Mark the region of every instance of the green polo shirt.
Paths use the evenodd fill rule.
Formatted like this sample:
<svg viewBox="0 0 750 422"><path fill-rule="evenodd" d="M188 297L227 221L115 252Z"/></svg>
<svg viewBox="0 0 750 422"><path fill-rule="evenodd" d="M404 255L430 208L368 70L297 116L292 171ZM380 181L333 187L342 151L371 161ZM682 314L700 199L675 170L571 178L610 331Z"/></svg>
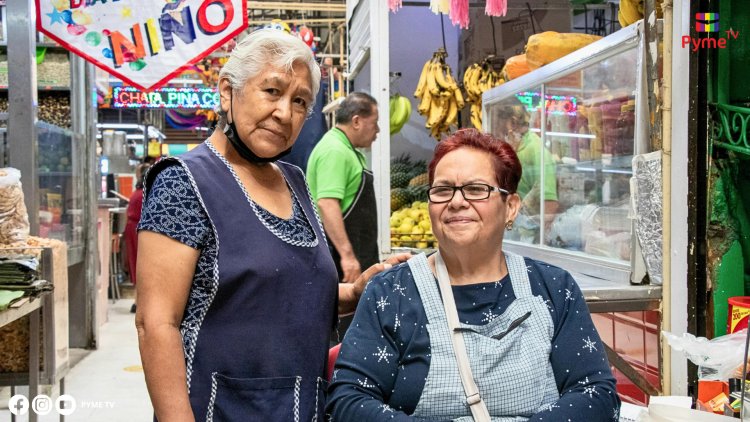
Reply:
<svg viewBox="0 0 750 422"><path fill-rule="evenodd" d="M352 204L359 189L363 170L366 162L365 157L353 147L343 131L337 128L333 128L326 133L314 148L308 160L306 177L316 205L319 198L333 198L341 200L342 212L346 212Z"/></svg>
<svg viewBox="0 0 750 422"><path fill-rule="evenodd" d="M529 131L524 134L516 152L522 167L522 176L517 189L518 193L522 198L536 185L538 185L540 177L540 167L539 163L540 151L542 144L540 137ZM544 200L557 200L556 171L556 165L552 156L549 150L544 147Z"/></svg>

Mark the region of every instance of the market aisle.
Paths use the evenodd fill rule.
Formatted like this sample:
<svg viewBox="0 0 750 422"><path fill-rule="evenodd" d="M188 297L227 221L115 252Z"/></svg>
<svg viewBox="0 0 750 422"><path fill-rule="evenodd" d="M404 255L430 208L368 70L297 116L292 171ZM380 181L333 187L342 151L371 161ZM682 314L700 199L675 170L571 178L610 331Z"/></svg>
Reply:
<svg viewBox="0 0 750 422"><path fill-rule="evenodd" d="M151 420L153 411L149 400L140 364L136 332L134 324L134 314L128 313L133 300L124 299L109 307L109 321L101 327L99 349L87 355L71 370L66 378L66 392L77 400L77 408L72 415L65 418L66 422L88 422L93 421L126 422ZM59 417L53 408L51 414L39 417L39 422L57 422ZM0 421L10 421L10 414L6 408L0 411ZM20 422L29 420L27 415L16 419ZM55 390L53 400L59 395Z"/></svg>

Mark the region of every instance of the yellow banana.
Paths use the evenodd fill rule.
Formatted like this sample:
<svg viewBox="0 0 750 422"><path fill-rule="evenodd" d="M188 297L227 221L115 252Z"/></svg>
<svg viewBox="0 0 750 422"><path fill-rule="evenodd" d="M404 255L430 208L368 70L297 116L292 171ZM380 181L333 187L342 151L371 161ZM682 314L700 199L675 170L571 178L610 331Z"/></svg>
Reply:
<svg viewBox="0 0 750 422"><path fill-rule="evenodd" d="M482 77L483 71L479 66L477 70L473 75L469 86L472 90L472 93L475 98L481 98L481 90L479 85L481 77Z"/></svg>
<svg viewBox="0 0 750 422"><path fill-rule="evenodd" d="M432 60L428 60L424 65L422 69L418 83L414 95L417 98L421 98L425 88L426 82L427 74L431 61Z"/></svg>
<svg viewBox="0 0 750 422"><path fill-rule="evenodd" d="M444 120L446 126L457 123L457 119L458 109L457 104L454 97L454 99L449 100L449 104L448 109L446 116Z"/></svg>
<svg viewBox="0 0 750 422"><path fill-rule="evenodd" d="M444 112L444 99L441 97L434 98L429 110L429 116L426 125L427 128L431 128L439 124L442 119Z"/></svg>
<svg viewBox="0 0 750 422"><path fill-rule="evenodd" d="M432 101L432 96L428 90L424 90L421 100L418 106L418 113L421 115L426 115L429 113Z"/></svg>
<svg viewBox="0 0 750 422"><path fill-rule="evenodd" d="M435 79L438 86L444 90L448 90L453 89L447 78L445 74L450 72L449 66L448 68L447 65L443 65L437 64L435 71Z"/></svg>
<svg viewBox="0 0 750 422"><path fill-rule="evenodd" d="M436 78L436 66L440 65L433 62L430 65L429 70L427 75L426 86L429 91L432 95L436 95L436 96L440 94L440 89L437 83Z"/></svg>
<svg viewBox="0 0 750 422"><path fill-rule="evenodd" d="M446 73L445 78L450 87L449 90L454 90L458 89L458 85L454 78L453 79L452 72L450 66L446 65Z"/></svg>
<svg viewBox="0 0 750 422"><path fill-rule="evenodd" d="M471 107L471 113L470 117L472 124L479 130L483 129L482 128L481 107L481 103L474 103Z"/></svg>
<svg viewBox="0 0 750 422"><path fill-rule="evenodd" d="M465 102L462 94L460 89L457 87L453 92L454 98L456 103L459 110L464 108L465 104Z"/></svg>

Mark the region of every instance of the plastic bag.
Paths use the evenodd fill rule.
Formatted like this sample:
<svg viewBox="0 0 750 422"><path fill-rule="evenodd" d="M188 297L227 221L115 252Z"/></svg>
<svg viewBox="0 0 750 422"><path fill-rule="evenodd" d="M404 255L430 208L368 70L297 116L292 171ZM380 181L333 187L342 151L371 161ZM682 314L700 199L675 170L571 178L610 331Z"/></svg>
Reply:
<svg viewBox="0 0 750 422"><path fill-rule="evenodd" d="M725 380L732 377L737 367L743 363L743 359L747 329L709 340L703 337L696 337L688 333L678 336L668 332L662 331L670 346L677 351L682 351L689 360L698 366L698 377L702 380Z"/></svg>
<svg viewBox="0 0 750 422"><path fill-rule="evenodd" d="M2 168L0 171L0 244L8 245L26 241L29 234L29 223L27 210L24 201L24 196L20 180L21 176L20 171L14 168Z"/></svg>

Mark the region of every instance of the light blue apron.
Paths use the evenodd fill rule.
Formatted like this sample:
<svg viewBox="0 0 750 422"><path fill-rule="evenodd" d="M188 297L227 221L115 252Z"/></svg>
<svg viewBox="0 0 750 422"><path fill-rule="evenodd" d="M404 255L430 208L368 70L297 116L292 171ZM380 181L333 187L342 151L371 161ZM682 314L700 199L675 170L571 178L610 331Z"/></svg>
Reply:
<svg viewBox="0 0 750 422"><path fill-rule="evenodd" d="M522 422L544 409L548 409L560 398L549 359L554 326L547 306L541 298L532 294L524 258L504 251L513 289L516 298L502 315L487 314L488 323L484 325L461 324L465 344L474 380L494 422ZM461 381L438 284L423 253L408 260L428 319L427 327L430 339L430 367L422 395L413 415L420 418L451 419L460 422L473 421Z"/></svg>

